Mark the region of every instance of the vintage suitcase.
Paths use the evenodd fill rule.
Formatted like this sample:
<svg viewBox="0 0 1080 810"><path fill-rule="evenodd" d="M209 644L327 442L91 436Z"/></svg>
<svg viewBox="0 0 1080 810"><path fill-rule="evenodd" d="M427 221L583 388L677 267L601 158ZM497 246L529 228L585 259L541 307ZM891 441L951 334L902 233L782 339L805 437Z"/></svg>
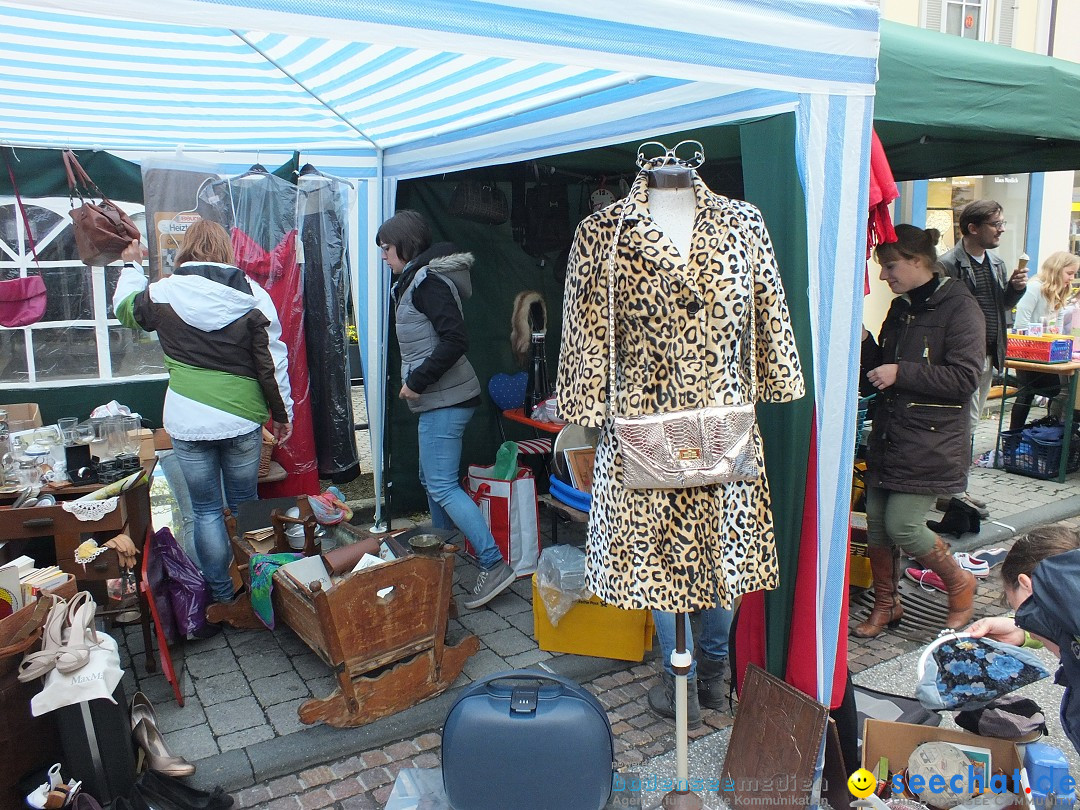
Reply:
<svg viewBox="0 0 1080 810"><path fill-rule="evenodd" d="M468 686L449 711L442 733L442 764L445 792L453 810L600 810L607 803L611 790L614 748L610 724L602 706L585 688L559 675L533 670L518 670L493 674Z"/></svg>

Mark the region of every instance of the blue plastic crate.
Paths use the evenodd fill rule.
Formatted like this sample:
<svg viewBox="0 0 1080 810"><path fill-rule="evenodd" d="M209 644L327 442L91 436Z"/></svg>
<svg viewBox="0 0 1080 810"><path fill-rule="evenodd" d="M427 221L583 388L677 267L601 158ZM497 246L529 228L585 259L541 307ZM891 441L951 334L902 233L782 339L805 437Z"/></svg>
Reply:
<svg viewBox="0 0 1080 810"><path fill-rule="evenodd" d="M1040 479L1052 479L1057 477L1060 463L1062 447L1062 442L1046 442L1035 438L1023 436L1023 430L1016 431L1002 431L1001 436L1001 448L1003 467L1006 471ZM1080 471L1080 443L1075 436L1070 444L1069 457L1066 464L1066 473Z"/></svg>

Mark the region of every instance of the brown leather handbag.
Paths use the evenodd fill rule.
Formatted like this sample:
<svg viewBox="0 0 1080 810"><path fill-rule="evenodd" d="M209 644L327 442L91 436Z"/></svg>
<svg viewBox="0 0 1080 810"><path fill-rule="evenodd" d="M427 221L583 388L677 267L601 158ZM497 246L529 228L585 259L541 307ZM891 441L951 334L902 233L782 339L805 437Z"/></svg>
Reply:
<svg viewBox="0 0 1080 810"><path fill-rule="evenodd" d="M81 261L87 266L104 266L119 259L121 253L133 241L141 238L140 232L128 215L104 195L81 166L73 152L65 149L63 158L69 189L70 215L73 221L76 245ZM82 203L78 208L73 205L76 194ZM87 196L92 197L90 203L84 197L84 189ZM94 195L101 199L98 203L92 201Z"/></svg>

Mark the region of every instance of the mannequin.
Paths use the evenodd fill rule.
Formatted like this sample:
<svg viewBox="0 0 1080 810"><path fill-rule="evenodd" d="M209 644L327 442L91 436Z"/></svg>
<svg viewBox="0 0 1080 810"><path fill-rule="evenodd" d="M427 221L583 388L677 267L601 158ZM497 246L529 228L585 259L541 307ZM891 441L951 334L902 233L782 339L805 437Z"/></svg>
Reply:
<svg viewBox="0 0 1080 810"><path fill-rule="evenodd" d="M671 242L685 263L690 253L696 203L695 195L687 174L687 186L681 187L650 187L648 192L650 212L655 223Z"/></svg>

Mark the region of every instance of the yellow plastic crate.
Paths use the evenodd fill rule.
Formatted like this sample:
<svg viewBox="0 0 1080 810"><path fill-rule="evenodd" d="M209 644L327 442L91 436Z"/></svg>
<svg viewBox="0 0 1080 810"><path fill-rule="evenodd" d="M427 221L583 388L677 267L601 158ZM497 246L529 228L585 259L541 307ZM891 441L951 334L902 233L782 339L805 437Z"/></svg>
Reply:
<svg viewBox="0 0 1080 810"><path fill-rule="evenodd" d="M588 602L577 603L554 627L548 619L547 612L540 598L535 574L532 578L534 627L534 635L541 650L641 662L646 651L651 650L654 628L651 610L626 610L605 604L595 597Z"/></svg>

